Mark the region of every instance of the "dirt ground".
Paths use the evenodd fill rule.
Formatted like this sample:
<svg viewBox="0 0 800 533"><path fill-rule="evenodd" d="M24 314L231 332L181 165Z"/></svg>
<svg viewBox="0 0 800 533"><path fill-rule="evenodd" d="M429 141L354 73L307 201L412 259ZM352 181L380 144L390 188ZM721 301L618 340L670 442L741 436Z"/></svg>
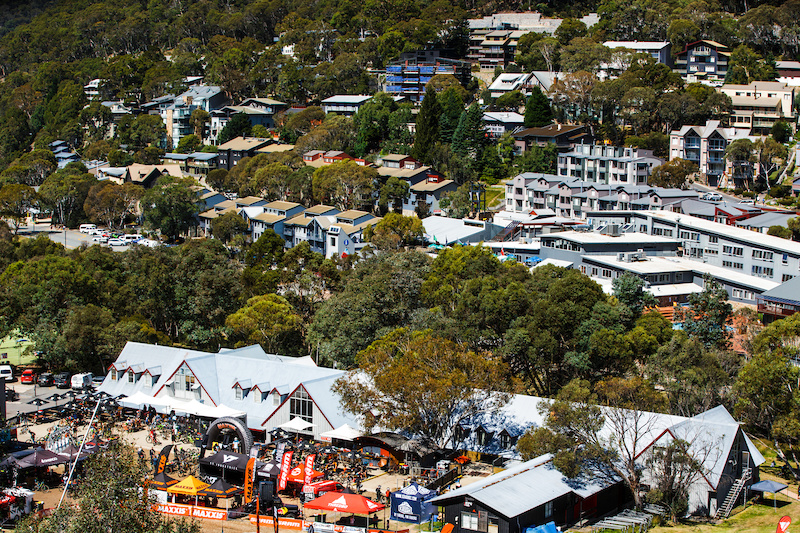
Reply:
<svg viewBox="0 0 800 533"><path fill-rule="evenodd" d="M389 489L393 491L403 487L409 480L408 476L387 473L376 469L374 475L363 481L362 486L365 496L374 499L376 490L380 486L382 491ZM256 533L256 526L250 523L247 517L222 522L213 520L197 519L204 533L221 533L225 531L229 533ZM151 449L157 454L167 442L163 442L155 446L146 441L148 430L143 430L136 432L126 432L119 435L122 440L138 449L143 449L148 457ZM464 476L457 482L461 485L467 485L491 474L491 468L485 465L469 465L465 470ZM35 501L42 501L45 509L55 508L58 504L62 494L63 487L35 493ZM56 422L34 425L30 428L38 438L45 436ZM403 529L410 529L412 533L418 531L418 526L402 523L392 522L392 527L399 526ZM300 504L299 500L280 495L285 503ZM387 508L385 517L382 512L377 515L383 524L389 513ZM177 444L176 448L193 448L191 444ZM86 427L77 429L77 437L82 437ZM62 474L64 466L59 466L54 470ZM70 501L69 492L65 498L65 503ZM265 533L273 533L266 528L262 527Z"/></svg>

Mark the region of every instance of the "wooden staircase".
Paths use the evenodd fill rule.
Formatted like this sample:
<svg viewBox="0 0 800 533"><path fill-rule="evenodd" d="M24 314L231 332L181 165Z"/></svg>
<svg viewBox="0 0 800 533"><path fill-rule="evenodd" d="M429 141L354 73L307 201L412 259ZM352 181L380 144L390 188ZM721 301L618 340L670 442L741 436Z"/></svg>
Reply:
<svg viewBox="0 0 800 533"><path fill-rule="evenodd" d="M731 487L722 505L717 510L714 517L717 520L727 518L738 500L742 490L745 486L746 482L751 478L751 468L745 468L742 473L741 477L737 479Z"/></svg>

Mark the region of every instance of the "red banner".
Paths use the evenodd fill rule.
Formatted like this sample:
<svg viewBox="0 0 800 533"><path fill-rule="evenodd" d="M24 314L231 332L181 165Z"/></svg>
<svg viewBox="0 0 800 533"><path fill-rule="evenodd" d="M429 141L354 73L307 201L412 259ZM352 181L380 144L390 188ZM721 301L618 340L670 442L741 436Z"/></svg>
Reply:
<svg viewBox="0 0 800 533"><path fill-rule="evenodd" d="M305 463L304 482L306 485L311 483L312 479L314 461L317 454L311 454L307 456Z"/></svg>
<svg viewBox="0 0 800 533"><path fill-rule="evenodd" d="M409 529L396 530L394 531L380 529L366 528L361 528L324 523L314 522L288 518L280 518L278 522L281 529L296 531L305 531L312 527L317 531L341 533L409 533ZM258 515L258 524L265 526L274 526L274 520L272 516ZM256 524L257 518L256 514L249 514L249 520L251 524Z"/></svg>
<svg viewBox="0 0 800 533"><path fill-rule="evenodd" d="M280 473L278 490L281 491L286 489L288 477L290 471L291 465L291 460L293 453L292 451L286 451L283 455L281 462L281 468Z"/></svg>
<svg viewBox="0 0 800 533"><path fill-rule="evenodd" d="M786 533L786 532L788 528L791 523L791 518L788 516L783 516L779 521L777 526L776 533Z"/></svg>

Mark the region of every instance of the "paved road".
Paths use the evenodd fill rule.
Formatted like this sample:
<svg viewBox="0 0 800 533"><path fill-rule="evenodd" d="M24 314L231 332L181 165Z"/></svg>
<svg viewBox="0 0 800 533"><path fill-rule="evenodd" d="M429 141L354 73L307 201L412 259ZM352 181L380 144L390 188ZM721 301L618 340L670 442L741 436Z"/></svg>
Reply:
<svg viewBox="0 0 800 533"><path fill-rule="evenodd" d="M19 401L7 402L6 407L7 417L15 416L20 413L27 413L34 412L42 408L54 407L57 403L49 401L40 407L26 403L36 398L45 399L55 393L64 394L68 389L59 389L55 387L41 387L37 385L22 384L17 381L5 384L7 389L12 389L19 393ZM69 400L58 400L58 405L62 405Z"/></svg>
<svg viewBox="0 0 800 533"><path fill-rule="evenodd" d="M41 234L45 234L53 241L64 245L69 249L74 249L85 243L89 245L93 244L91 237L77 230L67 230L66 232L60 229L51 228L49 222L41 222L34 225L30 224L20 227L19 234L34 238Z"/></svg>

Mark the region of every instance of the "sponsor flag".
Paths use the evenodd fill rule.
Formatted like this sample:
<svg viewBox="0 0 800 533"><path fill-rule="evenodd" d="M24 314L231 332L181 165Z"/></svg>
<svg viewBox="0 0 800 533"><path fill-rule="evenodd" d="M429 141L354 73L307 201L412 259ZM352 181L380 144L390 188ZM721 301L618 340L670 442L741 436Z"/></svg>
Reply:
<svg viewBox="0 0 800 533"><path fill-rule="evenodd" d="M250 458L247 463L245 471L244 482L244 493L243 500L246 504L253 500L254 484L255 458Z"/></svg>
<svg viewBox="0 0 800 533"><path fill-rule="evenodd" d="M169 444L171 445L164 446L159 454L154 475L156 475L164 473L167 462L172 449L173 445Z"/></svg>
<svg viewBox="0 0 800 533"><path fill-rule="evenodd" d="M779 521L777 526L776 533L786 533L786 532L788 528L791 523L791 518L788 516L783 516Z"/></svg>
<svg viewBox="0 0 800 533"><path fill-rule="evenodd" d="M281 462L281 469L279 479L279 483L278 490L282 491L286 489L288 478L290 472L291 466L291 460L293 453L292 451L288 451L283 454Z"/></svg>
<svg viewBox="0 0 800 533"><path fill-rule="evenodd" d="M305 463L304 482L307 485L311 483L312 479L313 467L316 454L311 454L307 456Z"/></svg>

